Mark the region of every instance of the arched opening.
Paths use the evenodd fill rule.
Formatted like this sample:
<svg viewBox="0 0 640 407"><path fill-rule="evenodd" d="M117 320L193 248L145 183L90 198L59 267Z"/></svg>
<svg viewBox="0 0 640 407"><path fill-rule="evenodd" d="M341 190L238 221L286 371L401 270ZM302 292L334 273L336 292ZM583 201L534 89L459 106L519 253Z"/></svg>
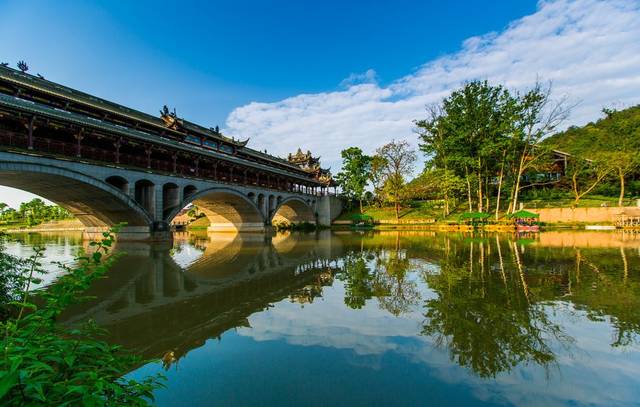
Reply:
<svg viewBox="0 0 640 407"><path fill-rule="evenodd" d="M247 195L250 200L255 203L256 194L253 192L249 192Z"/></svg>
<svg viewBox="0 0 640 407"><path fill-rule="evenodd" d="M135 183L135 200L152 216L155 214L154 207L155 196L154 185L151 181L145 180L140 180Z"/></svg>
<svg viewBox="0 0 640 407"><path fill-rule="evenodd" d="M208 228L209 232L260 232L264 231L264 220L262 214L256 205L244 195L228 189L215 189L207 191L203 191L196 196L193 202L204 213L208 219L210 224Z"/></svg>
<svg viewBox="0 0 640 407"><path fill-rule="evenodd" d="M287 225L305 223L315 224L316 222L315 215L311 207L303 200L296 198L291 198L284 201L276 210L272 218L272 225Z"/></svg>
<svg viewBox="0 0 640 407"><path fill-rule="evenodd" d="M176 184L172 183L167 183L163 185L163 202L163 219L172 211L177 208L180 204L180 199L179 188Z"/></svg>
<svg viewBox="0 0 640 407"><path fill-rule="evenodd" d="M195 186L191 185L188 185L184 187L183 192L183 199L186 199L191 196L197 192L197 188Z"/></svg>
<svg viewBox="0 0 640 407"><path fill-rule="evenodd" d="M127 195L129 194L129 183L125 178L118 176L109 176L105 181L122 192Z"/></svg>
<svg viewBox="0 0 640 407"><path fill-rule="evenodd" d="M134 200L120 190L115 188L99 179L92 178L82 173L31 163L9 162L0 162L0 185L18 189L35 194L57 204L69 211L86 227L108 227L119 223L126 222L128 226L149 226L153 221Z"/></svg>

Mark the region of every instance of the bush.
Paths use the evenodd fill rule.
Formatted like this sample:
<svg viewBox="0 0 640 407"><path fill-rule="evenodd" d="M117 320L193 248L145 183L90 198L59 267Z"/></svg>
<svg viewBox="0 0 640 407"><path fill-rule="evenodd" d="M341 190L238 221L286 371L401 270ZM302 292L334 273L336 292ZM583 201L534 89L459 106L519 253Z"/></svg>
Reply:
<svg viewBox="0 0 640 407"><path fill-rule="evenodd" d="M9 316L0 325L3 335L1 343L4 353L0 361L0 403L11 406L43 404L54 405L145 405L152 400L152 391L162 385L160 376L149 377L142 381L126 380L121 376L144 361L125 352L120 347L109 344L97 338L103 332L91 320L78 328L66 329L55 322L63 310L85 298L83 294L93 281L103 276L115 258L106 256L113 242L113 234L105 233L102 241L90 243L95 250L90 256L77 258L79 265L73 269L60 265L66 273L47 289L31 290L32 285L38 283L37 274L41 271L42 249L36 249L34 255L24 263L4 254L0 256L2 273L9 271L9 284L5 284L6 296L10 301L3 306L10 308ZM38 306L32 299L35 294L38 298Z"/></svg>

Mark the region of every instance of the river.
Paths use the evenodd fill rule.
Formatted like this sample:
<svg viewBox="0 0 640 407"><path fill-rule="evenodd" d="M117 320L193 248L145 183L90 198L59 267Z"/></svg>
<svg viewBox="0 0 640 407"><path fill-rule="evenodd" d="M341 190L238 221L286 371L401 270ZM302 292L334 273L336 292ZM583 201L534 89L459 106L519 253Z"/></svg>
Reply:
<svg viewBox="0 0 640 407"><path fill-rule="evenodd" d="M544 406L607 405L638 405L640 398L640 234L616 232L552 231L529 236L419 232L322 232L309 234L280 234L270 238L259 235L210 235L176 234L173 245L118 244L117 251L124 252L105 279L98 280L88 293L96 298L68 311L62 323L75 324L90 317L109 331L108 339L148 358L165 360L144 364L127 375L138 378L161 371L167 378L167 387L155 393L159 406L180 405L288 406L311 405L385 406L398 405L537 405ZM47 268L55 279L55 261L69 262L84 245L78 234L14 235L17 241L7 245L7 251L26 257L34 243L47 246Z"/></svg>

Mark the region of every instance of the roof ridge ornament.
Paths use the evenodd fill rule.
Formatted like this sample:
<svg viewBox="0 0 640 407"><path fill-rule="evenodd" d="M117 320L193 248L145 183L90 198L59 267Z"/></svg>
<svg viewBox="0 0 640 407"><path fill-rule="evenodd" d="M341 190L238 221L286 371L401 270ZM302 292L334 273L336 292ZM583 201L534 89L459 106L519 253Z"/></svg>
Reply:
<svg viewBox="0 0 640 407"><path fill-rule="evenodd" d="M29 68L27 64L24 60L20 60L17 64L18 69L23 73L26 73L29 69Z"/></svg>
<svg viewBox="0 0 640 407"><path fill-rule="evenodd" d="M182 120L178 119L175 107L174 106L173 112L170 111L167 105L163 105L163 107L160 111L160 117L164 122L165 126L173 130L179 130L182 126Z"/></svg>

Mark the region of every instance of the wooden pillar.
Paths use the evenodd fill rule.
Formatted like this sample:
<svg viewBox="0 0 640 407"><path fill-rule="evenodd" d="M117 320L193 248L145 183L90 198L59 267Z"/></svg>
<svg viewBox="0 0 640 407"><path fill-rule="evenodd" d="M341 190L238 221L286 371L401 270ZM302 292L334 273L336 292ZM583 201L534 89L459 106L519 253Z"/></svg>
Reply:
<svg viewBox="0 0 640 407"><path fill-rule="evenodd" d="M77 157L81 157L81 141L83 140L84 136L84 135L81 129L81 131L73 136L77 139L76 155Z"/></svg>
<svg viewBox="0 0 640 407"><path fill-rule="evenodd" d="M115 162L116 164L120 163L120 150L122 142L122 137L120 137L116 139L116 140L113 144L116 150L115 157Z"/></svg>
<svg viewBox="0 0 640 407"><path fill-rule="evenodd" d="M218 163L216 160L213 165L214 175L214 179L216 180L218 179L217 170Z"/></svg>
<svg viewBox="0 0 640 407"><path fill-rule="evenodd" d="M259 177L260 176L259 172L256 172L256 186L260 186L260 182Z"/></svg>
<svg viewBox="0 0 640 407"><path fill-rule="evenodd" d="M146 148L145 146L145 151L147 159L147 168L151 168L151 158L152 150L151 146L147 146Z"/></svg>
<svg viewBox="0 0 640 407"><path fill-rule="evenodd" d="M195 175L198 176L199 176L199 158L196 158L194 162L195 162Z"/></svg>
<svg viewBox="0 0 640 407"><path fill-rule="evenodd" d="M248 171L246 168L243 173L244 177L244 184L247 185L248 183Z"/></svg>
<svg viewBox="0 0 640 407"><path fill-rule="evenodd" d="M29 120L28 127L28 149L31 150L33 149L33 132L34 128L35 116L31 116L33 117Z"/></svg>
<svg viewBox="0 0 640 407"><path fill-rule="evenodd" d="M229 169L229 182L233 182L233 166L230 166Z"/></svg>

